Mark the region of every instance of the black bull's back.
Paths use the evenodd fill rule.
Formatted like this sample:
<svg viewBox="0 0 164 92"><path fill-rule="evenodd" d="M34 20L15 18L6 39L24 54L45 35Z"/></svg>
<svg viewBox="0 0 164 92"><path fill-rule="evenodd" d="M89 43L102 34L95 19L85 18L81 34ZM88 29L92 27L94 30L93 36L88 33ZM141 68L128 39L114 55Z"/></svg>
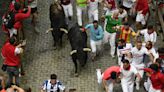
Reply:
<svg viewBox="0 0 164 92"><path fill-rule="evenodd" d="M69 30L68 34L68 38L69 38L72 49L73 50L75 50L85 48L87 47L87 36L86 32L82 32L77 24L76 24Z"/></svg>
<svg viewBox="0 0 164 92"><path fill-rule="evenodd" d="M86 32L82 32L77 24L76 24L69 30L68 35L68 37L71 45L72 51L75 51L76 49L76 53L72 54L71 54L73 62L75 65L75 73L77 73L78 66L77 64L77 60L79 61L80 65L80 66L84 66L86 64L87 58L87 51L82 50L85 48L87 48L87 36Z"/></svg>
<svg viewBox="0 0 164 92"><path fill-rule="evenodd" d="M62 37L64 33L64 32L59 29L62 28L67 29L67 24L66 26L64 11L61 5L56 3L53 4L51 4L50 8L49 12L50 10L50 16L51 28L53 28L52 35L54 40L54 44L55 46L59 41L60 45L62 45Z"/></svg>

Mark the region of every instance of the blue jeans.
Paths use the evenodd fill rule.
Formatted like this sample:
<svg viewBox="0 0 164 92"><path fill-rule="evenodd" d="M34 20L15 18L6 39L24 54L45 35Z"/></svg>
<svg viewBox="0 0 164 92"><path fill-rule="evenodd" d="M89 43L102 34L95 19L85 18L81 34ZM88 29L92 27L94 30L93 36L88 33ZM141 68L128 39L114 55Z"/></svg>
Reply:
<svg viewBox="0 0 164 92"><path fill-rule="evenodd" d="M17 67L11 66L7 66L7 71L8 77L9 77L7 82L7 86L11 86L13 82L13 77L15 77L15 83L18 87L19 85L19 68Z"/></svg>

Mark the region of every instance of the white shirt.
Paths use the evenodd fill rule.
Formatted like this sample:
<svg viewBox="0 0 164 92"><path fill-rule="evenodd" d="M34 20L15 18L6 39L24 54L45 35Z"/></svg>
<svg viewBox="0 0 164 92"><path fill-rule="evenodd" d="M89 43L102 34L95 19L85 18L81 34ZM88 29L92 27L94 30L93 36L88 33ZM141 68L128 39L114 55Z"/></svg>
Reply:
<svg viewBox="0 0 164 92"><path fill-rule="evenodd" d="M50 80L48 80L47 86L46 88L46 83L44 83L43 90L47 90L46 89L48 90L45 92L51 92L49 91L57 92L57 90L58 88L63 91L65 89L65 85L64 87L57 79L57 83L55 85L51 85ZM51 86L53 86L53 89L51 89Z"/></svg>
<svg viewBox="0 0 164 92"><path fill-rule="evenodd" d="M135 47L133 49L132 47L131 53L133 58L132 59L132 64L134 65L138 65L143 64L143 58L144 54L148 55L149 54L148 50L144 47L140 47L142 48L139 50Z"/></svg>
<svg viewBox="0 0 164 92"><path fill-rule="evenodd" d="M118 49L117 47L117 54L119 58L122 58L123 54L128 53L126 52L130 52L133 47L131 43L126 43L126 46L122 48L124 49ZM125 56L125 59L129 60L129 62L131 62L131 58Z"/></svg>
<svg viewBox="0 0 164 92"><path fill-rule="evenodd" d="M139 32L143 35L144 35L144 41L146 42L150 41L154 43L156 42L157 36L156 32L154 31L153 33L149 34L148 33L148 29L144 29Z"/></svg>
<svg viewBox="0 0 164 92"><path fill-rule="evenodd" d="M132 65L130 65L130 70L124 70L123 68L123 64L122 64L120 69L122 77L121 80L122 82L130 84L134 83L135 77L135 76L138 72L136 68Z"/></svg>
<svg viewBox="0 0 164 92"><path fill-rule="evenodd" d="M99 0L96 0L93 2L89 0L89 10L92 11L98 10L98 6Z"/></svg>
<svg viewBox="0 0 164 92"><path fill-rule="evenodd" d="M28 5L32 8L38 7L37 6L37 0L35 0Z"/></svg>
<svg viewBox="0 0 164 92"><path fill-rule="evenodd" d="M126 52L131 51L132 47L132 44L130 43L126 43L126 46L122 48L124 49L118 49L117 52L118 50L117 54L118 52L118 56L122 56L122 54L124 54Z"/></svg>
<svg viewBox="0 0 164 92"><path fill-rule="evenodd" d="M132 8L133 5L136 0L123 0L123 6L128 8Z"/></svg>
<svg viewBox="0 0 164 92"><path fill-rule="evenodd" d="M150 51L150 54L151 52L154 58L153 62L155 62L156 59L159 58L159 54L158 53L155 49L153 46L149 51Z"/></svg>
<svg viewBox="0 0 164 92"><path fill-rule="evenodd" d="M118 16L118 17L122 19L126 17L127 15L127 11L125 10L124 9L122 15L120 12Z"/></svg>
<svg viewBox="0 0 164 92"><path fill-rule="evenodd" d="M15 51L15 55L22 53L21 52L21 48L17 48L16 46L14 53Z"/></svg>

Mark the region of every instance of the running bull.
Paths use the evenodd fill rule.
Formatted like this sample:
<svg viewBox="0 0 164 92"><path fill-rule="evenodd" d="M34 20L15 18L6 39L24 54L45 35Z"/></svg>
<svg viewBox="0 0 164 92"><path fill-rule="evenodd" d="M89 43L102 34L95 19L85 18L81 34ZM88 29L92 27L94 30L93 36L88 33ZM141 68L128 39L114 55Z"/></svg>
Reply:
<svg viewBox="0 0 164 92"><path fill-rule="evenodd" d="M86 32L82 32L79 26L77 25L79 24L76 24L72 27L71 28L68 33L68 38L70 42L72 50L70 53L71 56L74 64L75 66L75 76L78 76L78 71L82 65L82 68L86 63L88 57L87 52L91 51L91 49L89 48L87 48L87 34Z"/></svg>
<svg viewBox="0 0 164 92"><path fill-rule="evenodd" d="M61 5L58 1L56 1L52 4L51 5L49 10L50 12L50 16L51 28L49 28L46 32L47 34L50 30L52 33L52 34L54 41L54 45L56 48L57 44L61 46L59 47L62 47L62 37L65 32L67 35L68 31L67 30L66 31L67 27L65 19L64 11Z"/></svg>

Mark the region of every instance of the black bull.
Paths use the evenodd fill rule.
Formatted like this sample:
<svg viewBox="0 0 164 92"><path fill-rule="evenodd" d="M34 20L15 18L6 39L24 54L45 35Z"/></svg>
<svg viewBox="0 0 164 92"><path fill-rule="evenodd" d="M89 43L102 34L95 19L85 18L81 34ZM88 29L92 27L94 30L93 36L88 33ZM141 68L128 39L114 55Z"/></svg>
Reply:
<svg viewBox="0 0 164 92"><path fill-rule="evenodd" d="M88 48L87 47L87 36L86 32L82 32L79 27L78 24L76 24L69 30L68 35L68 36L71 46L72 50L70 54L71 54L72 59L75 66L75 74L78 75L78 68L79 70L78 63L83 67L86 63L88 54L87 56L87 52L90 51L92 50ZM78 60L79 62L76 61Z"/></svg>
<svg viewBox="0 0 164 92"><path fill-rule="evenodd" d="M56 46L58 42L61 47L62 45L62 37L64 33L67 33L67 26L65 20L65 16L64 11L61 5L57 2L53 3L55 4L51 4L49 11L50 11L50 16L51 28L47 30L47 32L50 31L52 32L52 34L54 41L54 45L56 48Z"/></svg>

